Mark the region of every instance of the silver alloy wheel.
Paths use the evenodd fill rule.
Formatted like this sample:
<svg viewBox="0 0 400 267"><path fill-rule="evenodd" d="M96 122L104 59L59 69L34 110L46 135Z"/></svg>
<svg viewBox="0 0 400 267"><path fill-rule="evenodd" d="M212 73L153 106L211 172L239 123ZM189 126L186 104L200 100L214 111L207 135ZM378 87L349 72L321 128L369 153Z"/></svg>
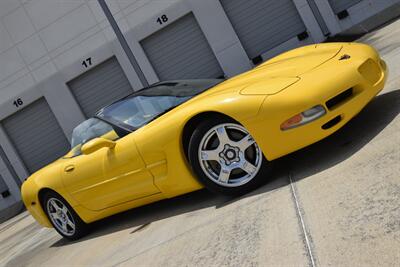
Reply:
<svg viewBox="0 0 400 267"><path fill-rule="evenodd" d="M56 228L62 233L67 236L71 236L74 235L75 231L75 223L71 213L66 205L56 198L50 198L47 202L47 210L50 218Z"/></svg>
<svg viewBox="0 0 400 267"><path fill-rule="evenodd" d="M245 184L252 180L257 174L261 167L262 163L262 151L252 137L245 128L239 125L231 123L223 123L211 128L203 137L199 145L198 154L200 165L203 171L209 179L218 184L225 187L237 187Z"/></svg>

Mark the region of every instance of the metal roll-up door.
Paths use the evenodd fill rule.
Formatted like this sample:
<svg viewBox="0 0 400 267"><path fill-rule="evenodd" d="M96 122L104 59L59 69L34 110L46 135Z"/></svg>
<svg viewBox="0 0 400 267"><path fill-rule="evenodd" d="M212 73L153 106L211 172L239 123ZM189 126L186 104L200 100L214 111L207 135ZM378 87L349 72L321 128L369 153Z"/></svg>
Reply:
<svg viewBox="0 0 400 267"><path fill-rule="evenodd" d="M100 109L109 104L134 92L127 78L115 56L114 56L98 65L74 79L68 82L67 84L86 117L91 117Z"/></svg>
<svg viewBox="0 0 400 267"><path fill-rule="evenodd" d="M306 28L301 18L295 5L292 0L228 0L220 0L224 10L239 38L250 59L256 58L271 49L289 40L294 37L299 37L300 40L309 36L306 33Z"/></svg>
<svg viewBox="0 0 400 267"><path fill-rule="evenodd" d="M24 163L27 170L32 173L64 155L69 149L69 143L44 97L36 101L26 107L3 120L2 124L6 133L18 154Z"/></svg>
<svg viewBox="0 0 400 267"><path fill-rule="evenodd" d="M336 14L337 14L345 10L358 3L362 1L363 0L329 0L329 2L332 8L335 13Z"/></svg>
<svg viewBox="0 0 400 267"><path fill-rule="evenodd" d="M215 78L222 77L224 74L204 35L199 26L193 14L191 12L157 32L151 35L140 42L148 58L161 81L179 79L202 78Z"/></svg>
<svg viewBox="0 0 400 267"><path fill-rule="evenodd" d="M2 196L7 194L8 190L8 187L3 178L0 173L0 195L2 195Z"/></svg>

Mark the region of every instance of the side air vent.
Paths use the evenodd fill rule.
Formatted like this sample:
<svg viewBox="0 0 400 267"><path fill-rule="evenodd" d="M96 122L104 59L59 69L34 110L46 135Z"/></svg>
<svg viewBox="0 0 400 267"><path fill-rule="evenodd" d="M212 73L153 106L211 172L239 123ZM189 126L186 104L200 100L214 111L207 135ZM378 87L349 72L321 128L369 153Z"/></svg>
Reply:
<svg viewBox="0 0 400 267"><path fill-rule="evenodd" d="M334 109L337 106L343 103L353 96L353 88L350 88L336 96L327 101L326 104L327 108L330 110Z"/></svg>

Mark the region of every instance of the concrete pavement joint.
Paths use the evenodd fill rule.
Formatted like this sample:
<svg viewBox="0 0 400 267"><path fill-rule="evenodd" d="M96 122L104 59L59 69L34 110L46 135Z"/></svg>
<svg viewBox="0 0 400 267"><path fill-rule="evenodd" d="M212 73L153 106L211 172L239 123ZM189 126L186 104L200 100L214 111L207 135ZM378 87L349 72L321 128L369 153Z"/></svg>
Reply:
<svg viewBox="0 0 400 267"><path fill-rule="evenodd" d="M309 232L306 227L298 199L296 192L295 184L293 182L291 173L289 173L289 179L292 196L296 207L296 213L300 224L302 229L305 244L307 248L307 253L312 267L316 267L316 265L313 250L311 244L311 240L309 237Z"/></svg>

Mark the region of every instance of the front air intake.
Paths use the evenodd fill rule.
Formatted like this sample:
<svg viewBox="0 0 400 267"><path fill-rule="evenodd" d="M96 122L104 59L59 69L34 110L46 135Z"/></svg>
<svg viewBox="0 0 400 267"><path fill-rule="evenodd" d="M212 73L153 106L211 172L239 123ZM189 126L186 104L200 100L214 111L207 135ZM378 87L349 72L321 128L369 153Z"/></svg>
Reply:
<svg viewBox="0 0 400 267"><path fill-rule="evenodd" d="M341 121L342 117L339 115L337 116L326 123L321 127L323 130L327 130L333 127L339 123Z"/></svg>

